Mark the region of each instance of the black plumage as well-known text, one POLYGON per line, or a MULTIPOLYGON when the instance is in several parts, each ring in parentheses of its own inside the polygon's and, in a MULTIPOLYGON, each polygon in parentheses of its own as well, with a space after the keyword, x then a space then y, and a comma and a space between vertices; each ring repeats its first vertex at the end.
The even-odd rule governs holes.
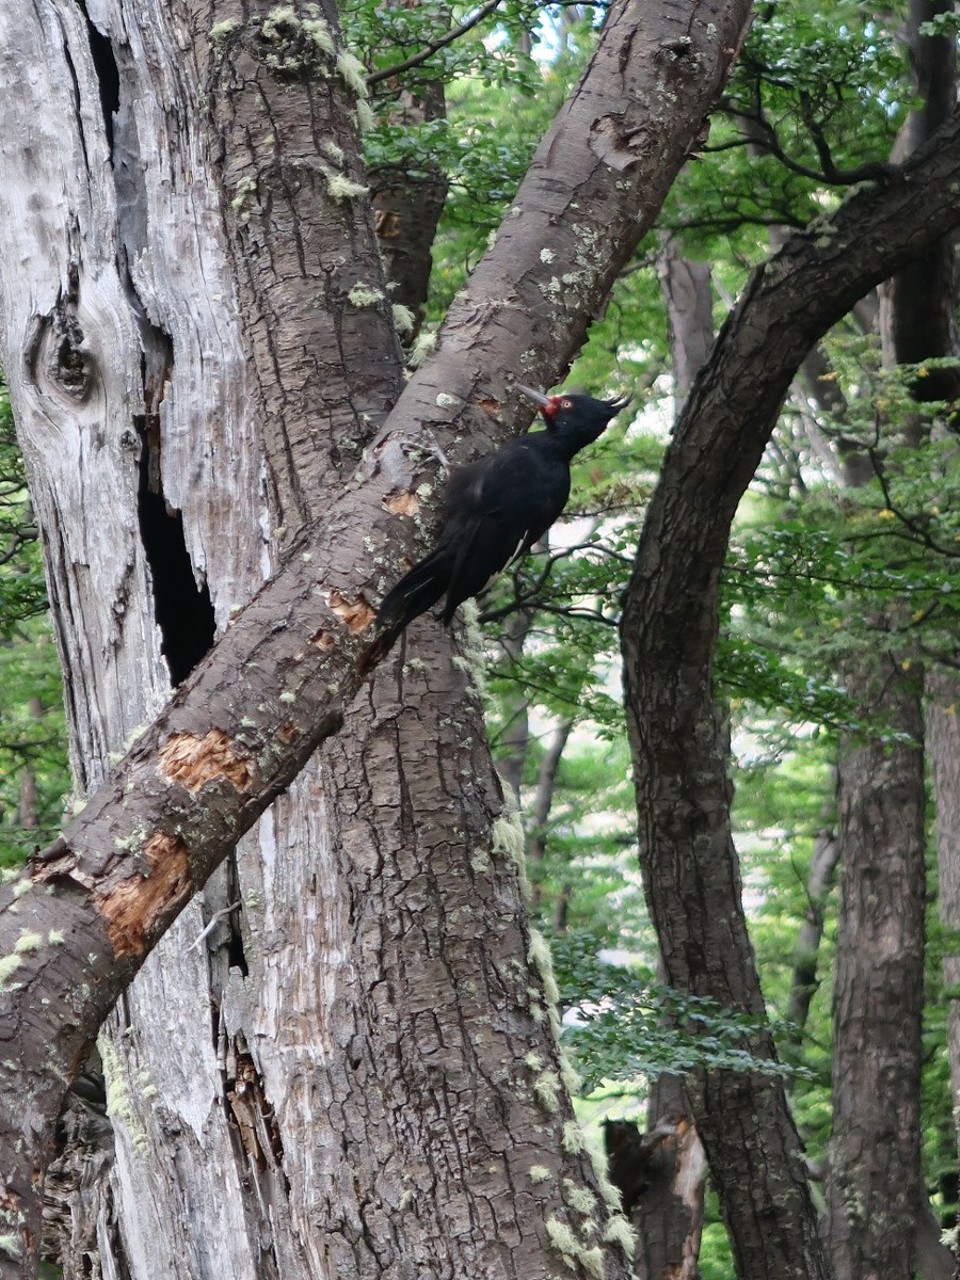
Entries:
POLYGON ((539 405, 547 425, 546 430, 513 440, 495 452, 452 472, 445 493, 445 522, 435 548, 392 588, 380 606, 376 623, 396 634, 444 597, 442 620, 448 624, 460 603, 482 592, 504 567, 539 541, 563 510, 570 492, 570 464, 575 454, 602 434, 611 419, 629 403, 629 397, 601 401, 581 394, 546 395, 518 384, 518 389, 539 405))

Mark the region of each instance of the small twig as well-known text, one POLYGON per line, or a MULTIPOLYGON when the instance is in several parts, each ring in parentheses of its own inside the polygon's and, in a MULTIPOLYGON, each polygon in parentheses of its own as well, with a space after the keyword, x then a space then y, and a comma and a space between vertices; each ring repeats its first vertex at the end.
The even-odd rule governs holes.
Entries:
POLYGON ((392 66, 367 74, 366 81, 368 88, 405 72, 421 64, 434 54, 468 32, 499 6, 502 0, 485 0, 478 10, 456 27, 452 28, 441 37, 427 44, 415 54, 392 66))
POLYGON ((185 955, 198 946, 212 931, 220 920, 238 909, 242 906, 242 902, 239 900, 214 913, 210 920, 197 937, 188 947, 186 947, 183 953, 185 955))
POLYGON ((960 551, 939 543, 929 533, 921 522, 910 516, 896 505, 893 499, 891 490, 884 473, 882 460, 876 447, 871 445, 866 451, 880 486, 886 509, 895 516, 912 536, 910 540, 948 558, 953 559, 960 557, 960 551))

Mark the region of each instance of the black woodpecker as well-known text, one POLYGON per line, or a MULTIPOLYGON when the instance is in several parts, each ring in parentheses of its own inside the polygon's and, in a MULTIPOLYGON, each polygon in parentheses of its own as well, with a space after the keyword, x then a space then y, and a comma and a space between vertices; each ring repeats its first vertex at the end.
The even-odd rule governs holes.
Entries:
POLYGON ((560 515, 570 494, 570 462, 579 451, 602 435, 610 420, 630 402, 630 396, 601 401, 579 393, 548 396, 518 383, 516 388, 541 407, 547 430, 515 439, 495 452, 450 473, 445 496, 445 522, 434 550, 414 567, 389 591, 378 610, 377 623, 395 636, 414 619, 445 597, 441 618, 448 625, 460 603, 482 592, 508 563, 531 550, 560 515))

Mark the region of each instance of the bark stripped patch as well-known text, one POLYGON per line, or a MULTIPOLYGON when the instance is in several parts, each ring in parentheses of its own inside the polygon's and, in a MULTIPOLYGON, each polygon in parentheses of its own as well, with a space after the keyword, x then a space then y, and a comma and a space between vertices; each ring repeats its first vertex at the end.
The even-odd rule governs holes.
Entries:
POLYGON ((420 511, 420 501, 415 491, 394 491, 382 498, 382 506, 388 511, 393 514, 413 517, 420 511))
POLYGON ((336 638, 332 633, 323 629, 320 629, 310 637, 310 642, 314 645, 323 653, 328 653, 334 649, 336 642, 336 638))
POLYGON ((145 844, 142 852, 149 868, 148 874, 136 874, 125 879, 109 892, 99 896, 98 907, 105 924, 115 958, 145 953, 149 939, 155 935, 171 910, 185 902, 192 891, 187 847, 180 838, 163 833, 155 833, 145 844))
POLYGON ((375 618, 375 612, 362 597, 354 601, 349 601, 334 589, 324 593, 324 600, 328 607, 344 624, 352 634, 358 634, 368 628, 375 618))
POLYGON ((591 151, 602 161, 615 170, 623 171, 639 163, 655 143, 651 131, 643 126, 630 129, 624 128, 622 121, 609 115, 594 121, 591 126, 588 142, 591 151))
POLYGON ((476 403, 487 415, 498 423, 502 423, 501 404, 498 400, 491 398, 477 400, 476 403))
POLYGON ((249 759, 238 753, 231 738, 219 728, 213 728, 202 737, 185 733, 173 734, 160 751, 160 770, 172 780, 180 783, 192 792, 196 792, 208 782, 222 778, 231 783, 236 790, 246 792, 251 785, 252 771, 249 759))

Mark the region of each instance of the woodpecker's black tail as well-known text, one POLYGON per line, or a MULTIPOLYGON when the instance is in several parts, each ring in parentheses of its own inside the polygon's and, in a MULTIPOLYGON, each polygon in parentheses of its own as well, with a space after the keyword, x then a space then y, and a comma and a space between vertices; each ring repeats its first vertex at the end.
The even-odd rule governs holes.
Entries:
POLYGON ((376 620, 378 626, 400 632, 414 619, 437 603, 447 590, 450 581, 451 561, 449 549, 440 548, 413 567, 389 592, 380 605, 376 620))

